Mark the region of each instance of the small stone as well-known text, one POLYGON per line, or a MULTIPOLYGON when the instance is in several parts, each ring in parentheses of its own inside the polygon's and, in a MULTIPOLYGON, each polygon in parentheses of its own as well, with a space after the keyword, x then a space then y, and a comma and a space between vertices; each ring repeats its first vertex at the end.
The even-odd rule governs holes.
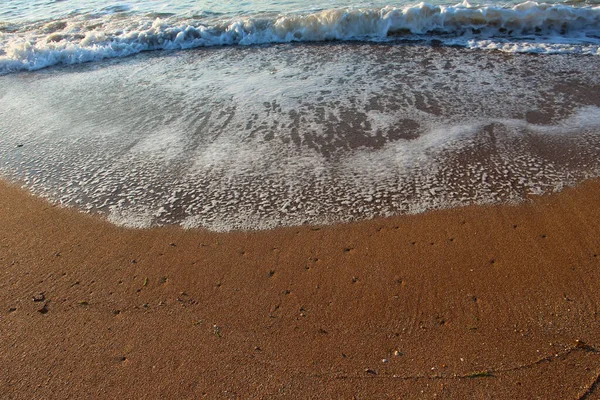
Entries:
POLYGON ((34 302, 41 302, 45 300, 45 295, 43 292, 39 294, 34 296, 33 299, 34 302))
POLYGON ((388 363, 388 359, 384 359, 386 358, 382 359, 382 363, 388 363))
POLYGON ((367 374, 376 375, 377 375, 377 372, 375 370, 371 369, 365 369, 365 371, 367 374))

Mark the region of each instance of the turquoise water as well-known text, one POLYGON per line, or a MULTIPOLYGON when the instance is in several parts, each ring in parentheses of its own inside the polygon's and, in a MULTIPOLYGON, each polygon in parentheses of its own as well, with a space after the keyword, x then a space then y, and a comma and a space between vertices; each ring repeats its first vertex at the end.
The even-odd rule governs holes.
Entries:
MULTIPOLYGON (((119 12, 148 14, 153 13, 171 13, 183 16, 203 15, 246 16, 267 13, 303 13, 329 9, 350 7, 359 8, 368 8, 383 7, 387 5, 396 6, 410 5, 418 3, 405 1, 357 1, 323 0, 255 1, 207 1, 187 0, 165 1, 152 0, 148 1, 139 0, 135 1, 120 2, 100 0, 83 1, 79 0, 45 1, 9 0, 0 8, 0 17, 5 21, 64 18, 75 13, 81 14, 92 13, 112 13, 119 12)), ((518 3, 509 1, 495 2, 485 2, 485 4, 508 5, 518 3)), ((456 4, 446 1, 438 0, 429 2, 435 4, 456 4)))

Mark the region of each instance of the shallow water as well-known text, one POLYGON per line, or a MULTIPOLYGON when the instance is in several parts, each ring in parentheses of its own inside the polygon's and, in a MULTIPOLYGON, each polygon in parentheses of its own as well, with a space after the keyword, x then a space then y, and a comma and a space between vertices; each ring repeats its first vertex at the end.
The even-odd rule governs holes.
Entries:
POLYGON ((506 54, 427 45, 355 43, 287 44, 256 47, 230 47, 166 53, 148 53, 130 58, 0 77, 0 168, 3 174, 56 201, 107 216, 114 223, 138 227, 172 224, 223 231, 235 229, 266 229, 281 225, 322 224, 470 204, 523 201, 528 195, 547 193, 599 174, 600 161, 600 77, 594 56, 506 54))

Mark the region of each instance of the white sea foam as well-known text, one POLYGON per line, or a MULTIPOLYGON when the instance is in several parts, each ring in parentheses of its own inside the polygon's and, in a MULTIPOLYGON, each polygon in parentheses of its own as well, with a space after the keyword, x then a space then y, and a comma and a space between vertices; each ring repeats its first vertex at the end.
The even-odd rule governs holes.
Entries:
POLYGON ((42 73, 0 76, 0 173, 59 203, 104 214, 114 223, 134 227, 173 224, 223 231, 235 229, 266 229, 281 225, 320 224, 477 203, 521 201, 530 193, 548 193, 600 173, 600 108, 591 91, 600 86, 595 58, 574 55, 546 57, 515 55, 507 63, 505 55, 448 48, 355 44, 331 44, 316 46, 225 47, 204 52, 179 52, 176 56, 138 57, 100 68, 96 64, 42 73))
POLYGON ((600 7, 537 3, 529 1, 510 7, 494 6, 472 6, 466 2, 454 6, 434 5, 424 3, 401 7, 329 9, 311 13, 263 14, 252 15, 241 18, 212 19, 171 16, 155 19, 133 13, 116 17, 111 13, 75 15, 60 20, 29 23, 23 22, 0 28, 0 74, 23 70, 35 70, 58 64, 73 64, 126 56, 152 50, 177 50, 211 46, 323 41, 334 40, 438 40, 445 43, 475 48, 492 49, 512 52, 599 54, 600 45, 600 7))

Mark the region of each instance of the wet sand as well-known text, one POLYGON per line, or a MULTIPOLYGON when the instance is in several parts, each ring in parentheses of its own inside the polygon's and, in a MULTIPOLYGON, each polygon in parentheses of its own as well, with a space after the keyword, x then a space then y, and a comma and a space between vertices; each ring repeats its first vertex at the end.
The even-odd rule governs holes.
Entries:
POLYGON ((467 205, 521 200, 529 193, 542 194, 600 175, 600 84, 596 57, 572 54, 560 55, 509 54, 457 48, 420 45, 330 42, 326 43, 201 49, 184 52, 150 52, 116 62, 108 61, 0 77, 1 118, 0 175, 25 184, 32 192, 72 206, 99 213, 119 225, 140 228, 177 224, 187 227, 224 231, 343 222, 467 205))
POLYGON ((269 231, 221 234, 175 228, 128 230, 71 210, 59 208, 4 183, 0 185, 0 392, 3 398, 292 398, 497 398, 600 399, 600 316, 600 180, 596 180, 519 206, 476 206, 334 226, 287 228, 269 231))

